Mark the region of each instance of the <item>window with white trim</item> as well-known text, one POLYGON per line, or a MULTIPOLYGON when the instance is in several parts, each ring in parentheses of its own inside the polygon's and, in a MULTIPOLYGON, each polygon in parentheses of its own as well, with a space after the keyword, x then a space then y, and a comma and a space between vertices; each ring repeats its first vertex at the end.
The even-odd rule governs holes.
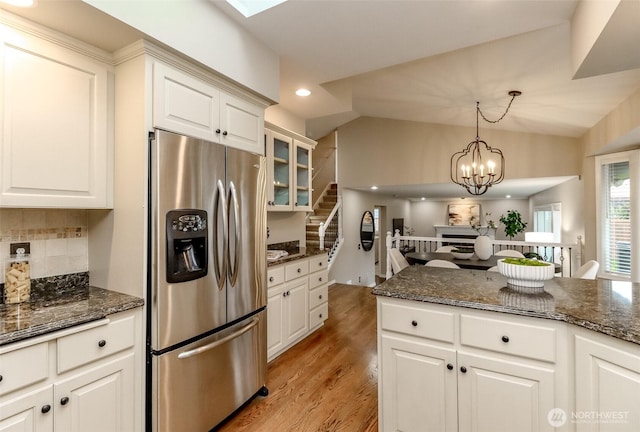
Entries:
POLYGON ((637 170, 638 151, 632 151, 596 157, 596 192, 597 210, 596 217, 598 241, 597 245, 598 260, 600 264, 600 275, 614 279, 632 279, 633 252, 633 239, 632 232, 637 224, 637 215, 633 213, 632 189, 640 180, 636 174, 637 170))

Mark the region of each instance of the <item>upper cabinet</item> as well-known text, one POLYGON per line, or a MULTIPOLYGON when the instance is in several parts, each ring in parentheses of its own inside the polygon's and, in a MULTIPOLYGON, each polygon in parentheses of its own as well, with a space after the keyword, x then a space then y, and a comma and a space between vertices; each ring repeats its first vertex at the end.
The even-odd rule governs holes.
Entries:
POLYGON ((293 132, 283 129, 271 124, 266 124, 265 134, 268 174, 267 207, 268 211, 312 211, 312 151, 315 147, 316 142, 293 132))
POLYGON ((153 71, 153 116, 154 126, 171 131, 263 155, 265 151, 263 139, 264 119, 264 107, 226 92, 210 83, 170 67, 160 62, 154 62, 153 71))
POLYGON ((0 207, 13 207, 109 208, 113 206, 113 76, 108 54, 57 34, 49 35, 37 26, 23 25, 17 30, 0 19, 1 46, 0 51, 0 115, 1 119, 0 134, 0 207))

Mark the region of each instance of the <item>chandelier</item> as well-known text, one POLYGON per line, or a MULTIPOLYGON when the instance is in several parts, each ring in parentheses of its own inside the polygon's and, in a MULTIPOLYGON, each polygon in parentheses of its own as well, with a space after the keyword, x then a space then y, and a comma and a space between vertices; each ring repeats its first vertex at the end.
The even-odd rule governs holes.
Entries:
POLYGON ((479 106, 479 102, 476 103, 476 136, 475 140, 469 143, 464 150, 454 153, 451 158, 451 180, 455 183, 463 187, 472 195, 482 195, 493 185, 501 182, 504 178, 504 170, 505 164, 504 157, 500 149, 490 147, 486 142, 480 139, 479 134, 479 117, 481 116, 486 122, 493 123, 497 123, 505 117, 515 97, 521 95, 520 91, 514 90, 507 93, 512 97, 503 115, 498 119, 493 121, 487 119, 481 111, 479 106))

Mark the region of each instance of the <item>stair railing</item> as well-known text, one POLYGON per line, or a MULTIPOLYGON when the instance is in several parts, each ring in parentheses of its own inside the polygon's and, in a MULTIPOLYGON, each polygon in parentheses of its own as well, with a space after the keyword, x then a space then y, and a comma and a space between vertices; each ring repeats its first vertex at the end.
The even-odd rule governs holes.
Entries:
MULTIPOLYGON (((332 233, 336 235, 336 240, 332 246, 332 251, 341 240, 342 238, 342 203, 341 196, 338 196, 336 203, 325 221, 320 223, 319 230, 319 246, 320 250, 325 250, 325 246, 324 244, 326 233, 333 229, 332 233)), ((331 259, 331 252, 330 254, 329 253, 331 259)))

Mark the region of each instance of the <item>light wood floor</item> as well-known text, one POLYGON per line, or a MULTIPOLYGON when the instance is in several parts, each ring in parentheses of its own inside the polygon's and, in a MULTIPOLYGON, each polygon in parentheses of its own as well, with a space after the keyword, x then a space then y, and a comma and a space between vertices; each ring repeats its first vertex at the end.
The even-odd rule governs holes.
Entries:
POLYGON ((349 285, 335 284, 329 288, 329 318, 323 327, 269 363, 267 384, 270 394, 266 398, 257 397, 222 425, 215 431, 224 432, 376 432, 378 428, 377 412, 376 302, 370 288, 349 285))

